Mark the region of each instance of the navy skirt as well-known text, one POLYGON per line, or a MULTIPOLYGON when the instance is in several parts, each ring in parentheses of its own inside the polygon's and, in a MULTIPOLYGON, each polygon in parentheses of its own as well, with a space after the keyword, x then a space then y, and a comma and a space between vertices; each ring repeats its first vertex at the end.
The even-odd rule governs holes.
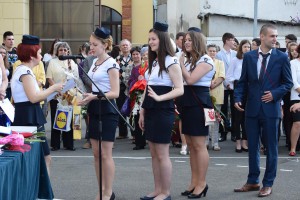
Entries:
MULTIPOLYGON (((41 108, 40 103, 34 103, 34 104, 28 101, 29 102, 24 102, 16 103, 14 104, 15 108, 15 117, 14 121, 12 125, 15 126, 36 126, 39 132, 40 131, 44 131, 44 124, 47 122, 41 108)), ((50 151, 49 146, 47 140, 47 138, 40 138, 46 141, 41 143, 42 145, 44 156, 50 155, 50 151)))
POLYGON ((184 89, 184 94, 182 98, 182 106, 183 104, 181 117, 182 121, 182 133, 186 135, 195 136, 207 136, 209 131, 209 126, 205 126, 204 108, 212 108, 212 104, 209 92, 209 88, 208 87, 198 86, 185 86, 184 89))
MULTIPOLYGON (((101 103, 101 110, 100 112, 99 100, 94 100, 89 103, 88 107, 89 119, 89 124, 88 128, 89 132, 89 137, 92 139, 100 140, 100 136, 102 141, 114 142, 115 139, 116 129, 118 125, 119 117, 117 113, 110 104, 106 100, 102 100, 101 103), (99 114, 101 111, 101 117, 102 131, 101 135, 100 135, 100 131, 99 114)), ((116 106, 115 102, 116 101, 112 100, 110 101, 116 106)))
POLYGON ((171 136, 174 125, 175 117, 175 112, 173 108, 169 109, 149 109, 145 110, 145 118, 144 120, 145 132, 144 132, 146 140, 147 140, 154 143, 169 144, 171 140, 171 136))

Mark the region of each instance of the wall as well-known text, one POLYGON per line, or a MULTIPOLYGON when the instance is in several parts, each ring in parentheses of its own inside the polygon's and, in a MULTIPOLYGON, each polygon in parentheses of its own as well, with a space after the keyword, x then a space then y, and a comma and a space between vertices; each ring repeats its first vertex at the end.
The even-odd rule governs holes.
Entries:
POLYGON ((152 0, 132 0, 132 41, 133 45, 139 45, 143 44, 148 43, 148 32, 153 26, 153 4, 152 0))
MULTIPOLYGON (((225 0, 197 0, 201 6, 201 12, 207 13, 208 12, 212 13, 225 14, 225 15, 229 14, 235 16, 239 16, 253 18, 254 14, 254 0, 229 0, 231 1, 225 0), (208 9, 203 8, 206 7, 210 6, 211 7, 208 9), (208 4, 205 3, 208 2, 208 4)), ((296 5, 285 5, 285 0, 258 0, 258 18, 261 19, 272 20, 289 21, 291 20, 290 16, 296 16, 300 6, 300 1, 297 1, 296 5)))
POLYGON ((104 6, 110 7, 116 10, 117 11, 121 14, 122 14, 122 0, 101 0, 101 4, 104 6))
POLYGON ((24 34, 28 34, 29 32, 29 0, 1 0, 0 9, 0 25, 1 23, 0 29, 1 39, 3 34, 6 31, 11 31, 14 33, 15 37, 15 45, 16 45, 21 42, 22 35, 24 34))

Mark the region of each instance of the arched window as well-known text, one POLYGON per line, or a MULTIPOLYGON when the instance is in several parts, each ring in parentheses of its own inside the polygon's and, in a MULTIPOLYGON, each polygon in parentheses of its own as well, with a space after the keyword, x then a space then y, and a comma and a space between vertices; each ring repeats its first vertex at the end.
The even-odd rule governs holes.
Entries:
POLYGON ((121 42, 122 30, 122 17, 120 13, 113 9, 109 7, 105 6, 101 6, 102 10, 101 11, 101 24, 102 26, 111 30, 111 32, 114 42, 114 44, 119 44, 120 40, 121 42))

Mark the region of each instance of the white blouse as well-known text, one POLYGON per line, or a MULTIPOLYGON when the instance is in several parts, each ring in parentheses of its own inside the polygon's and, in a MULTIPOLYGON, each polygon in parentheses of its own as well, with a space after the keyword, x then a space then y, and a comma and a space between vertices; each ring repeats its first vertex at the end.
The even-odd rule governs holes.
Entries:
POLYGON ((13 98, 15 103, 24 102, 30 101, 29 100, 25 92, 23 84, 20 79, 22 75, 28 75, 28 74, 32 76, 34 80, 34 84, 35 84, 33 89, 36 91, 40 91, 36 78, 32 70, 28 67, 24 65, 19 65, 21 66, 18 66, 13 74, 11 81, 11 85, 12 95, 13 98))
POLYGON ((169 67, 175 64, 178 64, 178 60, 176 56, 172 57, 172 56, 167 55, 165 59, 165 64, 166 70, 163 70, 161 74, 159 76, 159 68, 160 70, 159 64, 156 60, 153 62, 151 74, 150 74, 148 69, 145 73, 145 79, 147 80, 147 84, 149 85, 158 86, 166 86, 173 87, 173 83, 169 75, 168 70, 169 67))
MULTIPOLYGON (((212 66, 212 69, 206 74, 202 77, 196 82, 192 85, 196 86, 199 86, 210 87, 212 79, 215 73, 215 68, 214 63, 212 59, 212 58, 207 55, 204 55, 197 61, 196 66, 201 63, 206 63, 212 66)), ((191 63, 187 63, 185 67, 186 67, 187 71, 191 71, 191 63)), ((185 83, 184 83, 185 85, 187 84, 185 83)))
POLYGON ((295 59, 291 61, 290 60, 291 65, 291 69, 293 82, 294 85, 291 90, 291 94, 290 99, 293 100, 300 100, 299 93, 295 90, 300 87, 300 63, 299 59, 295 59))
POLYGON ((226 76, 226 80, 229 85, 230 88, 233 89, 234 89, 234 84, 233 84, 235 80, 239 80, 241 75, 243 60, 244 59, 239 59, 236 57, 235 56, 232 60, 230 65, 227 71, 226 76))
MULTIPOLYGON (((120 68, 117 62, 111 57, 109 57, 109 58, 99 65, 95 65, 96 61, 97 63, 98 58, 93 59, 93 63, 88 73, 89 76, 94 82, 100 90, 105 93, 110 91, 111 89, 110 80, 108 72, 109 70, 114 69, 119 70, 120 68)), ((92 86, 92 91, 94 92, 98 92, 97 88, 93 85, 92 86)))

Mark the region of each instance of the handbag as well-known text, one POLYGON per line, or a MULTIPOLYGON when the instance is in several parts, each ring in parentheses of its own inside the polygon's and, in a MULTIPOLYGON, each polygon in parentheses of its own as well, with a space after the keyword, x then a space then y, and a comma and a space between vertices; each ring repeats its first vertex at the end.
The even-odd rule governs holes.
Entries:
POLYGON ((216 121, 216 116, 214 108, 204 108, 201 102, 197 97, 193 89, 191 88, 190 88, 192 91, 194 97, 197 101, 200 107, 203 108, 204 112, 205 124, 205 126, 209 126, 214 124, 216 121))
POLYGON ((130 99, 131 98, 127 97, 123 105, 122 106, 121 111, 120 109, 121 114, 126 116, 129 117, 131 109, 130 111, 130 99))
POLYGON ((64 131, 66 132, 71 130, 71 123, 73 110, 73 106, 64 106, 60 104, 58 104, 54 120, 53 129, 60 130, 60 131, 64 131))

